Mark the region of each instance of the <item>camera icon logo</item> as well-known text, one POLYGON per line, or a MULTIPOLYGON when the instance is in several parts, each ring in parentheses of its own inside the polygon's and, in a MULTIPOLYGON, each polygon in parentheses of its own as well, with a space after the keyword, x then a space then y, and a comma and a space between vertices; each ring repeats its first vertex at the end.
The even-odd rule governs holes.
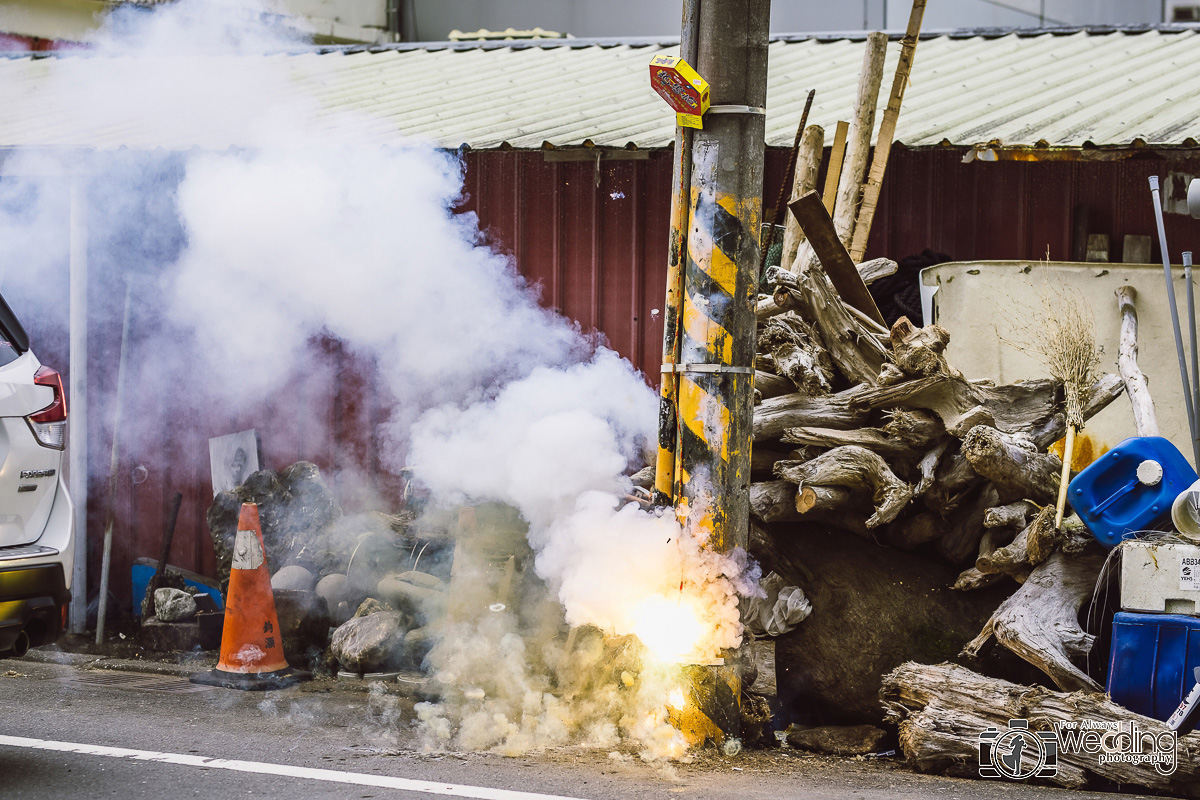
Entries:
POLYGON ((1057 774, 1059 741, 1056 731, 1030 731, 1027 719, 1010 720, 1005 730, 989 727, 979 734, 978 743, 979 775, 986 778, 1004 778, 1012 780, 1024 780, 1037 777, 1051 777, 1057 774))

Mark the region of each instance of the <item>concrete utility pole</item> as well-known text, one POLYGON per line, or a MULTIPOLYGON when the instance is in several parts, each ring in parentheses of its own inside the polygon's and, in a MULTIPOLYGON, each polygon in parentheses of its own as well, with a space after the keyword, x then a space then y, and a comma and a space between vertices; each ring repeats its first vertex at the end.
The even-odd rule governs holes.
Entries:
MULTIPOLYGON (((693 133, 686 198, 675 199, 687 203, 686 250, 679 294, 680 321, 671 376, 676 382, 676 458, 671 495, 684 526, 719 553, 748 547, 750 458, 756 297, 763 179, 769 0, 697 0, 695 68, 711 87, 711 106, 700 129, 693 133)), ((740 744, 740 677, 737 652, 727 652, 722 664, 685 667, 692 691, 679 727, 693 743, 710 741, 734 753, 740 744)))

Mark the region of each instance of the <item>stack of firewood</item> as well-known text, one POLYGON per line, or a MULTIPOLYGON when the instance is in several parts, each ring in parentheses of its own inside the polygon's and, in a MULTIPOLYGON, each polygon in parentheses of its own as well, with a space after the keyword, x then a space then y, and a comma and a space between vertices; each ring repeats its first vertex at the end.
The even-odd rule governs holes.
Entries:
MULTIPOLYGON (((1062 689, 1098 688, 1070 659, 1087 651, 1091 641, 1074 616, 1093 585, 1102 561, 1076 518, 1054 527, 1054 507, 1062 462, 1046 450, 1065 433, 1062 384, 1047 378, 1002 386, 965 378, 944 358, 949 334, 935 323, 918 329, 903 317, 888 330, 843 300, 820 263, 809 263, 801 274, 769 268, 763 283, 773 294, 759 297, 759 329, 756 365, 751 511, 763 523, 810 522, 962 566, 955 589, 972 590, 1012 577, 1022 586, 967 649, 976 653, 990 636, 1039 667, 1062 689)), ((1125 385, 1118 375, 1104 375, 1089 389, 1083 416, 1088 419, 1121 395, 1125 385)), ((887 263, 869 262, 858 269, 865 283, 889 271, 887 263)))

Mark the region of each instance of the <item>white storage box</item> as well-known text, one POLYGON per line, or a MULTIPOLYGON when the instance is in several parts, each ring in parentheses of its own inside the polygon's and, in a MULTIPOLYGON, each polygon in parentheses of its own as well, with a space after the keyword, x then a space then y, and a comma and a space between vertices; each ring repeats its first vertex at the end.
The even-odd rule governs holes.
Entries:
POLYGON ((1122 610, 1138 612, 1184 614, 1200 616, 1200 546, 1181 544, 1148 544, 1134 541, 1124 544, 1121 549, 1120 596, 1122 610))

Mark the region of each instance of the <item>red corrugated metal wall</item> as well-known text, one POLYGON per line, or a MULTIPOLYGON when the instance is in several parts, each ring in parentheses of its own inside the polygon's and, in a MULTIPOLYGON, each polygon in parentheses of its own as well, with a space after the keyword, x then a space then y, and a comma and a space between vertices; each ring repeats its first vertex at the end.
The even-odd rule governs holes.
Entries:
MULTIPOLYGON (((648 159, 552 161, 542 152, 488 151, 467 153, 464 210, 476 213, 491 243, 512 255, 522 274, 540 289, 542 301, 577 321, 584 330, 598 330, 655 383, 660 356, 663 301, 672 161, 670 152, 650 153, 648 159)), ((279 469, 299 459, 313 460, 347 493, 362 486, 359 480, 337 481, 342 471, 381 475, 374 431, 387 414, 387 403, 371 383, 369 364, 357 363, 335 342, 318 346, 311 374, 281 394, 296 411, 234 414, 166 392, 134 391, 126 413, 155 419, 154 434, 123 447, 112 585, 115 596, 126 603, 129 565, 136 556, 157 556, 165 512, 176 489, 185 493, 172 562, 211 575, 215 567, 204 514, 211 498, 207 457, 207 438, 252 427, 261 431, 266 465, 279 469), (146 478, 137 484, 130 479, 140 465, 146 478)), ((1113 162, 963 164, 961 150, 906 151, 894 150, 867 255, 899 258, 931 247, 958 259, 1036 259, 1069 259, 1074 208, 1082 202, 1091 208, 1091 233, 1109 233, 1117 261, 1123 235, 1154 233, 1146 176, 1168 174, 1168 163, 1153 158, 1113 162)), ((112 374, 106 361, 92 367, 95 383, 90 415, 93 474, 107 474, 112 374)), ((95 594, 106 501, 103 479, 93 482, 88 522, 93 551, 90 591, 95 594)), ((1178 215, 1167 215, 1173 246, 1200 248, 1200 222, 1178 215)), ((767 203, 777 198, 787 153, 773 149, 767 155, 767 203)), ((94 332, 96 352, 116 353, 119 329, 94 332)), ((1200 175, 1200 159, 1172 162, 1169 169, 1200 175)), ((385 474, 372 489, 394 494, 398 482, 385 474)), ((359 496, 346 502, 352 508, 367 503, 359 496)))

